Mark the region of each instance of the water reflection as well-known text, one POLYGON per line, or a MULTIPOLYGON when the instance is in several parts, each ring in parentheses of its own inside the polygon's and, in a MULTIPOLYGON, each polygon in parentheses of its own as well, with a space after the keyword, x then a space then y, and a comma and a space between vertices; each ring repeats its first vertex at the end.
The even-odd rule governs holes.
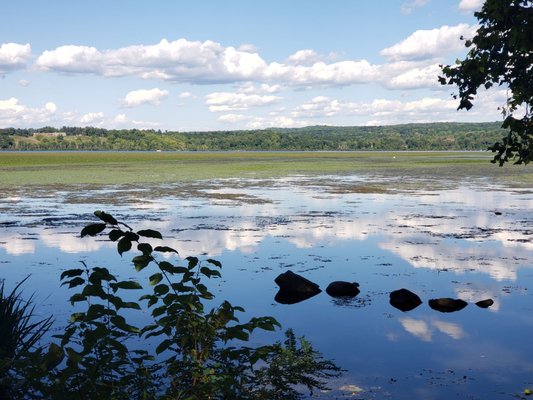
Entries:
POLYGON ((529 288, 533 280, 531 227, 533 223, 533 194, 519 189, 490 187, 482 182, 464 182, 447 189, 406 191, 398 184, 376 194, 358 189, 366 180, 361 177, 296 178, 273 181, 230 180, 166 186, 149 190, 117 187, 86 190, 64 188, 60 191, 35 190, 0 200, 0 276, 13 283, 32 273, 31 280, 47 300, 43 303, 58 316, 69 314, 65 307, 66 292, 59 288, 59 272, 85 260, 92 266, 108 266, 129 277, 134 276, 127 257, 119 258, 109 242, 78 237, 82 226, 93 219, 92 210, 103 209, 138 229, 159 229, 165 236, 164 244, 178 249, 181 255, 208 255, 223 262, 223 281, 213 283, 214 292, 256 315, 275 315, 285 327, 292 327, 350 372, 336 387, 359 388, 363 398, 391 398, 419 398, 420 393, 431 393, 432 398, 448 399, 452 390, 493 399, 495 387, 506 394, 519 393, 531 378, 533 353, 526 333, 533 329, 533 302, 529 288), (274 302, 278 288, 273 279, 290 269, 325 288, 333 281, 360 282, 360 293, 354 299, 333 299, 324 292, 290 306, 274 302), (406 286, 421 297, 424 303, 406 314, 389 305, 389 293, 406 286), (459 312, 444 315, 429 308, 427 300, 446 297, 465 300, 470 305, 459 312), (437 377, 450 385, 442 393, 429 390, 437 377), (491 298, 495 303, 486 310, 474 306, 475 301, 491 298), (457 376, 476 377, 461 381, 461 388, 451 384, 459 379, 448 370, 458 371, 457 376), (494 383, 505 374, 505 384, 494 383))

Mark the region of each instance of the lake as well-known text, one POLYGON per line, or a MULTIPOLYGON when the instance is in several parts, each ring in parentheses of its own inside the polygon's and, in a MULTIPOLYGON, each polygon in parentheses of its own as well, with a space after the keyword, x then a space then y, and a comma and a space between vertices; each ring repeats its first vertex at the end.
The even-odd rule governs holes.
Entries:
MULTIPOLYGON (((40 313, 55 316, 57 330, 64 326, 71 309, 65 300, 70 293, 59 285, 59 274, 66 269, 79 267, 81 260, 92 266, 106 266, 125 278, 136 277, 128 255, 122 259, 110 243, 97 238, 79 238, 80 229, 89 222, 97 222, 92 213, 100 208, 137 229, 152 228, 163 232, 165 244, 178 249, 182 258, 190 255, 215 258, 223 263, 222 279, 209 282, 218 300, 227 299, 246 308, 247 315, 273 315, 284 326, 309 339, 315 348, 347 371, 340 379, 330 382, 331 392, 314 394, 319 398, 396 399, 488 399, 513 398, 533 386, 533 348, 529 342, 533 323, 533 189, 526 183, 507 182, 472 173, 466 165, 450 174, 432 174, 373 170, 322 174, 289 174, 273 177, 251 175, 177 182, 94 185, 36 185, 7 189, 0 203, 0 274, 9 288, 31 273, 24 290, 28 294, 35 292, 40 313), (307 300, 289 305, 274 301, 278 288, 273 279, 288 269, 318 284, 323 292, 307 300), (424 303, 405 313, 389 304, 389 293, 403 287, 417 294, 424 303), (330 282, 340 280, 359 283, 360 294, 353 298, 332 299, 324 290, 330 282), (469 304, 459 312, 443 313, 430 308, 427 301, 439 298, 462 299, 469 304), (475 302, 492 298, 494 305, 480 309, 475 302)), ((254 344, 282 339, 282 331, 253 336, 254 344)))

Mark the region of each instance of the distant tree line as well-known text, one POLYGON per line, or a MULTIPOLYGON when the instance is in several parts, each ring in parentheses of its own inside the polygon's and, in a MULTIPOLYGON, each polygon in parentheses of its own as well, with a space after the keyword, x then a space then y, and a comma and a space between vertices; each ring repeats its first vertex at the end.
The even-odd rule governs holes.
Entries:
POLYGON ((192 151, 215 150, 223 151, 234 150, 287 150, 316 151, 320 150, 337 151, 370 150, 485 150, 501 139, 503 131, 499 122, 488 123, 432 123, 363 127, 312 126, 303 128, 276 128, 255 130, 191 132, 127 129, 117 130, 92 127, 46 127, 35 129, 5 128, 0 130, 0 149, 5 150, 135 150, 192 151))

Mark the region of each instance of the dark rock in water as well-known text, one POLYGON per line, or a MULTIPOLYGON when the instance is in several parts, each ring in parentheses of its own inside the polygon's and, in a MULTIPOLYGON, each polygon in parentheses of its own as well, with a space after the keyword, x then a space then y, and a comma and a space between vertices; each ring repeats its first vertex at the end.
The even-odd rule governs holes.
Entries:
POLYGON ((390 293, 390 304, 394 307, 404 312, 410 311, 414 309, 419 306, 422 302, 418 295, 404 288, 397 290, 390 293))
POLYGON ((321 290, 318 285, 303 277, 290 271, 288 271, 276 277, 275 282, 280 288, 279 292, 275 296, 276 301, 282 304, 293 304, 310 298, 321 292, 321 290))
POLYGON ((437 311, 446 313, 458 311, 466 307, 467 303, 465 301, 458 299, 444 298, 435 299, 429 300, 429 306, 433 309, 437 311))
POLYGON ((487 308, 493 305, 494 303, 495 302, 491 299, 484 299, 486 300, 479 301, 475 303, 478 307, 485 308, 487 308))
POLYGON ((279 290, 274 299, 277 302, 281 304, 294 304, 308 299, 312 297, 321 292, 321 289, 316 293, 304 294, 291 292, 287 292, 279 290))
POLYGON ((360 292, 359 287, 358 289, 359 284, 354 282, 354 283, 350 282, 340 281, 335 281, 330 283, 326 289, 326 291, 330 296, 335 297, 353 297, 357 296, 360 292))

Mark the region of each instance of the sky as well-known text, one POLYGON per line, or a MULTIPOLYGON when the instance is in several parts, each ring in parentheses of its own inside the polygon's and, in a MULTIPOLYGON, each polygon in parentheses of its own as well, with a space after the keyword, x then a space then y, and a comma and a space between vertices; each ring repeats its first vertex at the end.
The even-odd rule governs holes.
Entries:
POLYGON ((0 9, 3 17, 0 26, 0 127, 35 128, 46 126, 91 126, 112 129, 148 129, 176 131, 232 130, 319 125, 352 126, 451 121, 501 121, 498 107, 505 103, 505 91, 497 88, 480 93, 471 111, 457 111, 458 101, 453 99, 454 87, 438 84, 439 64, 451 64, 468 53, 460 37, 471 38, 475 33, 477 21, 473 13, 481 7, 482 0, 271 0, 265 1, 243 0, 114 0, 66 1, 19 0, 2 2, 0 9))

